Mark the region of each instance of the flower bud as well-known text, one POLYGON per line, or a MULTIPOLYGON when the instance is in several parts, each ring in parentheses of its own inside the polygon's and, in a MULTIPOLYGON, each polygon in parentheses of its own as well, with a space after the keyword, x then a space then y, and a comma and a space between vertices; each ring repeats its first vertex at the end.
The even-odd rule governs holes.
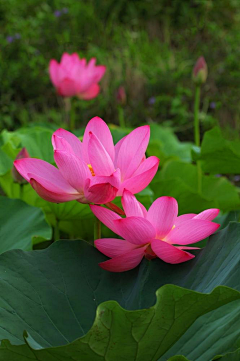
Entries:
POLYGON ((197 61, 194 67, 192 75, 193 80, 197 85, 201 85, 205 83, 207 78, 208 72, 207 64, 203 56, 201 56, 197 61))
MULTIPOLYGON (((16 166, 13 166, 12 171, 12 176, 14 180, 14 182, 21 184, 27 183, 27 182, 20 174, 15 167, 16 166)), ((15 159, 16 160, 24 158, 29 158, 30 156, 25 147, 24 147, 17 155, 15 159)))
POLYGON ((119 105, 125 105, 126 103, 126 95, 125 88, 122 86, 121 85, 118 89, 116 98, 119 105))

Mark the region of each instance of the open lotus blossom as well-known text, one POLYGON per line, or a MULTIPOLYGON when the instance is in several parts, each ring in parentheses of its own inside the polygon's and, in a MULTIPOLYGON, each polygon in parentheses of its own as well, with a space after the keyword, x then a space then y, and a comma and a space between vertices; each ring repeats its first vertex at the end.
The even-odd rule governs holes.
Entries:
POLYGON ((90 206, 96 217, 109 228, 123 239, 99 239, 95 241, 96 248, 111 259, 99 264, 101 268, 108 271, 115 272, 127 271, 137 266, 145 256, 149 260, 158 257, 168 263, 175 264, 185 262, 195 257, 195 256, 187 251, 193 249, 199 249, 196 247, 190 247, 187 245, 198 242, 212 234, 218 229, 220 225, 215 223, 211 222, 219 213, 219 209, 208 209, 198 214, 185 214, 178 217, 178 206, 177 202, 174 198, 164 196, 156 199, 150 207, 148 211, 145 208, 130 192, 125 190, 122 199, 122 204, 127 218, 122 218, 114 212, 106 208, 94 205, 90 206))
POLYGON ((82 99, 87 100, 95 98, 98 94, 100 90, 98 83, 101 79, 106 71, 106 67, 102 65, 96 66, 96 59, 92 58, 87 65, 86 59, 80 59, 77 53, 70 54, 64 53, 62 56, 60 64, 55 60, 53 59, 50 61, 49 68, 50 77, 53 84, 57 90, 58 94, 64 97, 68 97, 77 96, 82 99))
POLYGON ((82 203, 89 203, 104 204, 110 202, 117 196, 122 195, 123 189, 127 189, 133 193, 137 193, 144 189, 151 181, 158 169, 159 159, 154 156, 145 159, 145 152, 149 141, 150 131, 149 126, 144 126, 137 128, 123 138, 114 146, 111 133, 106 123, 97 116, 89 121, 84 134, 82 143, 74 134, 62 129, 58 129, 52 136, 52 142, 54 150, 54 158, 58 168, 40 159, 28 158, 16 160, 14 164, 19 173, 28 181, 39 195, 45 200, 58 203, 67 201, 76 200, 82 203))

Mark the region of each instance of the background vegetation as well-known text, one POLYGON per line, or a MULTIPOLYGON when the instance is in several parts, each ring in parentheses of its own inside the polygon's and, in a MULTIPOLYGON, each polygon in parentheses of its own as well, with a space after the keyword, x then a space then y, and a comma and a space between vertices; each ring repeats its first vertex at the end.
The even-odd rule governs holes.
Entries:
POLYGON ((240 50, 240 4, 238 0, 192 0, 188 1, 176 0, 146 1, 121 0, 89 1, 55 0, 44 1, 40 0, 3 0, 0 4, 1 49, 0 56, 0 76, 1 82, 0 93, 0 125, 11 130, 31 122, 61 124, 63 115, 61 99, 57 97, 48 75, 48 64, 51 57, 59 60, 63 52, 78 52, 81 57, 96 57, 98 63, 107 65, 107 72, 101 83, 103 92, 94 101, 84 102, 75 99, 78 124, 82 127, 93 115, 98 115, 110 123, 118 123, 118 115, 116 97, 117 88, 121 85, 125 87, 127 94, 127 103, 124 110, 128 125, 135 126, 150 121, 172 126, 182 139, 192 139, 193 97, 193 85, 191 81, 191 74, 194 63, 200 55, 204 55, 209 67, 209 78, 203 89, 201 108, 202 131, 208 129, 219 122, 224 128, 238 130, 240 126, 240 107, 238 91, 240 83, 240 70, 239 66, 240 50))

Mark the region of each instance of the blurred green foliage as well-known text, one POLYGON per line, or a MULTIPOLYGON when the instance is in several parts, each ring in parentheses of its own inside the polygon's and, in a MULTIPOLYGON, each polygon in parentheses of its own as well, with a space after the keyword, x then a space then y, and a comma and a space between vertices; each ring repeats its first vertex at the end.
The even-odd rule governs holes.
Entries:
POLYGON ((83 126, 93 115, 99 115, 108 122, 118 123, 118 112, 116 98, 116 90, 121 84, 125 87, 127 94, 127 103, 124 109, 125 118, 129 126, 134 126, 151 120, 173 126, 182 139, 192 139, 192 102, 194 87, 191 81, 191 74, 194 63, 200 55, 204 55, 209 66, 209 78, 202 91, 201 116, 203 130, 210 128, 219 120, 222 125, 239 129, 240 104, 238 98, 240 79, 239 61, 240 53, 239 43, 240 5, 239 0, 194 0, 188 1, 174 0, 170 1, 138 0, 107 0, 103 1, 93 0, 84 1, 62 0, 24 0, 1 0, 0 5, 0 41, 1 45, 0 60, 0 126, 12 129, 30 122, 52 122, 60 125, 63 120, 63 101, 56 95, 48 75, 48 64, 51 57, 59 60, 63 52, 78 52, 81 57, 96 57, 98 64, 106 64, 107 72, 101 83, 102 91, 98 98, 92 101, 85 102, 75 99, 75 105, 79 127, 83 126))

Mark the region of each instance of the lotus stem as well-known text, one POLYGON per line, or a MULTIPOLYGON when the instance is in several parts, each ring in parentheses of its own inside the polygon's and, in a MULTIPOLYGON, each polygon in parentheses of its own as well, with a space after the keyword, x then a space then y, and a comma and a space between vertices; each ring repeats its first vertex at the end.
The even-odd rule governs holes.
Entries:
MULTIPOLYGON (((200 85, 197 85, 196 88, 195 96, 194 109, 194 135, 195 143, 197 147, 200 147, 200 128, 199 117, 200 97, 200 85)), ((201 164, 199 160, 197 162, 197 176, 198 192, 201 193, 202 191, 202 175, 201 164)))
POLYGON ((70 129, 72 132, 75 128, 75 118, 76 120, 75 109, 74 103, 73 101, 71 102, 70 100, 70 122, 69 126, 70 124, 70 129))
POLYGON ((118 110, 119 124, 121 128, 126 128, 126 126, 124 116, 124 110, 122 106, 118 106, 118 110))

